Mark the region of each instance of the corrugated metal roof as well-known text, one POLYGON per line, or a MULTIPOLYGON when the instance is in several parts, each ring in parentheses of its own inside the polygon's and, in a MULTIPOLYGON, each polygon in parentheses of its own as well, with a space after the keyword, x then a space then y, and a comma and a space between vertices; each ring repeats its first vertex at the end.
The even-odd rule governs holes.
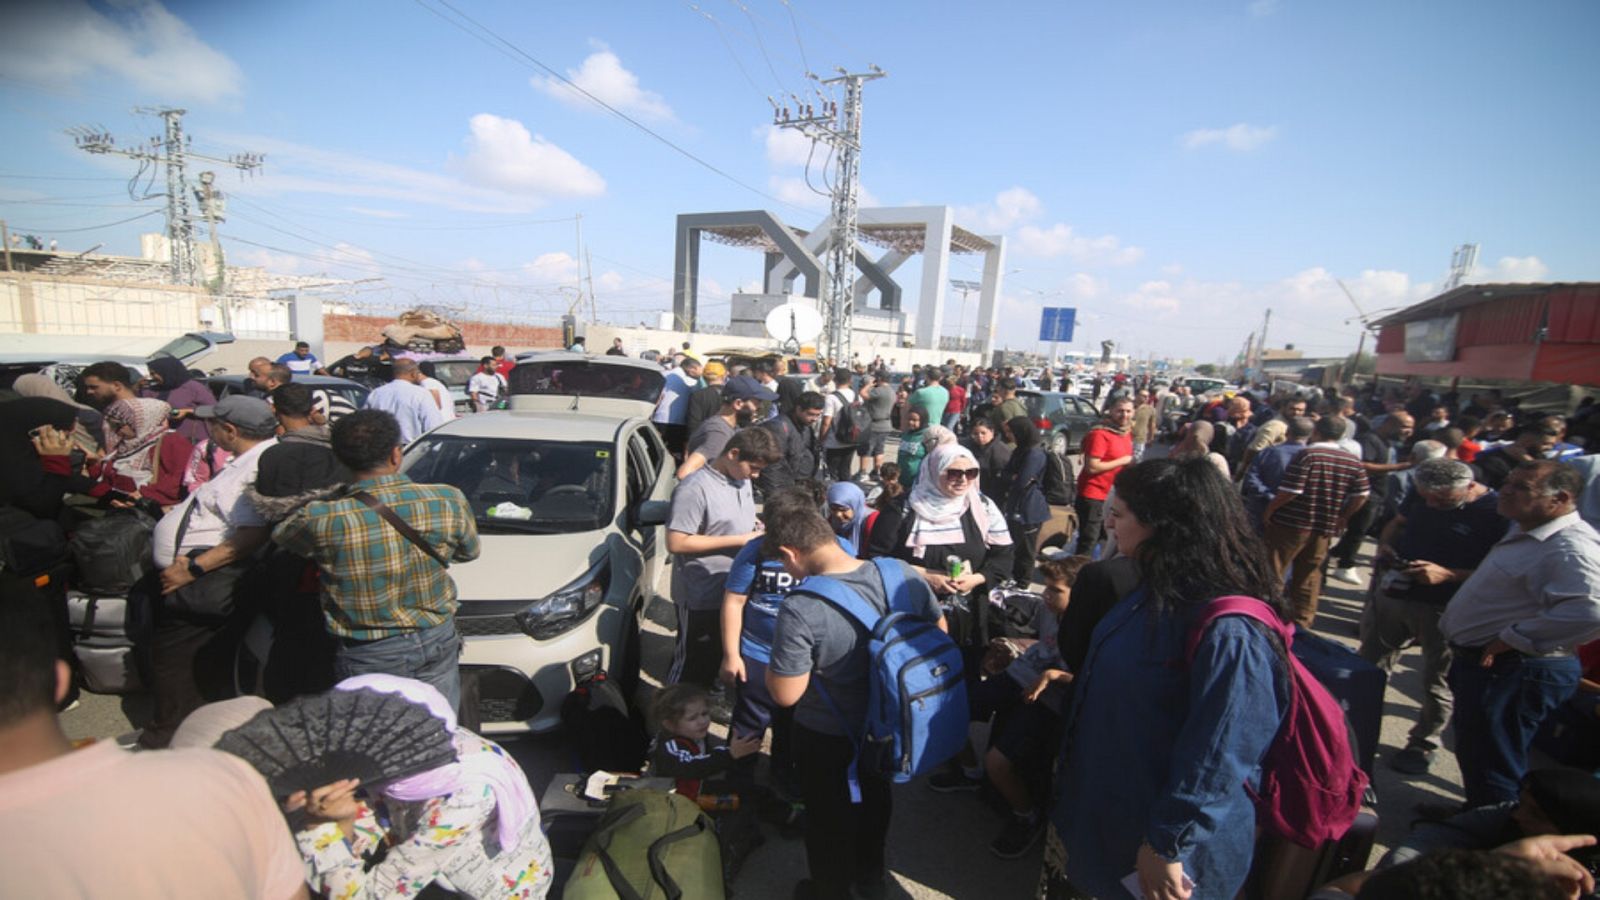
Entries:
POLYGON ((1600 290, 1600 283, 1587 282, 1583 283, 1529 283, 1462 285, 1377 320, 1372 324, 1380 326, 1440 316, 1486 303, 1518 297, 1547 294, 1561 289, 1600 290))

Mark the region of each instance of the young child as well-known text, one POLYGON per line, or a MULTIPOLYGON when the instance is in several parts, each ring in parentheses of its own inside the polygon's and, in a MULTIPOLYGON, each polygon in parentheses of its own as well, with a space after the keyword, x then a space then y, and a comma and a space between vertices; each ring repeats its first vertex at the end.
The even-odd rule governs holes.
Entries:
POLYGON ((680 683, 661 688, 651 705, 651 719, 659 730, 651 747, 650 775, 675 778, 677 793, 701 802, 717 820, 725 883, 732 885, 745 858, 765 841, 748 802, 726 783, 712 782, 713 778, 727 774, 736 761, 760 751, 761 735, 744 736, 734 733, 727 745, 714 745, 710 734, 710 695, 703 687, 688 683, 680 683), (732 809, 709 809, 711 797, 730 794, 740 799, 732 809))
POLYGON ((998 857, 1010 860, 1024 855, 1043 833, 1049 774, 1061 737, 1065 683, 1072 679, 1060 657, 1057 642, 1058 620, 1069 604, 1072 585, 1080 569, 1092 560, 1085 555, 1041 562, 1039 570, 1044 582, 1043 603, 1035 620, 1039 636, 1037 640, 995 639, 981 664, 985 678, 971 687, 969 702, 972 721, 993 719, 990 746, 980 768, 976 754, 970 746, 958 756, 958 767, 929 777, 930 788, 942 792, 977 789, 985 776, 1012 809, 1012 818, 989 848, 998 857))

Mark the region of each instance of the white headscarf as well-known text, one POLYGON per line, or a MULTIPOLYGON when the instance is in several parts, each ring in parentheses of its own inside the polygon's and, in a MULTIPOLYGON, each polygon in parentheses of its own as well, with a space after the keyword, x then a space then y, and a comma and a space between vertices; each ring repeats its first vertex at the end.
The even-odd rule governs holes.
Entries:
POLYGON ((981 468, 972 452, 958 443, 945 443, 933 448, 923 462, 907 502, 916 517, 907 544, 919 551, 926 546, 960 544, 966 540, 962 520, 969 509, 987 545, 1009 545, 1012 541, 1004 517, 994 502, 981 493, 979 481, 975 478, 966 492, 958 495, 948 491, 943 474, 945 470, 960 463, 971 470, 981 468))

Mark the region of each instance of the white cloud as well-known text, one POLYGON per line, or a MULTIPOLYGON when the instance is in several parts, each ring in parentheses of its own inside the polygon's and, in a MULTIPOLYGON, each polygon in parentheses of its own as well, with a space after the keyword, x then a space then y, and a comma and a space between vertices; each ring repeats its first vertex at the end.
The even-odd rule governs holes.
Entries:
POLYGON ((1267 16, 1276 12, 1279 6, 1279 0, 1253 0, 1248 7, 1249 11, 1252 16, 1261 17, 1267 16))
POLYGON ((560 251, 543 253, 522 268, 534 280, 547 283, 570 283, 578 280, 580 269, 578 261, 570 254, 560 251))
POLYGON ((1473 283, 1517 283, 1536 282, 1545 280, 1548 274, 1548 268, 1537 256, 1513 257, 1501 257, 1493 268, 1477 267, 1470 278, 1473 283))
POLYGON ((1172 284, 1164 280, 1143 282, 1136 290, 1123 298, 1123 304, 1128 307, 1152 313, 1157 320, 1166 320, 1176 315, 1181 309, 1182 301, 1176 296, 1172 284))
MULTIPOLYGON (((600 43, 598 49, 584 60, 578 69, 567 70, 567 77, 575 85, 618 110, 647 119, 666 120, 673 118, 673 111, 660 95, 642 88, 636 75, 623 66, 618 56, 600 43)), ((535 76, 529 80, 533 87, 560 101, 579 108, 595 108, 590 100, 559 79, 552 76, 535 76)))
POLYGON ((53 0, 41 3, 7 4, 4 27, 0 27, 0 75, 57 85, 94 74, 107 75, 164 102, 212 102, 241 93, 243 74, 231 59, 199 39, 190 27, 155 0, 128 0, 114 3, 103 13, 82 0, 53 0))
POLYGON ((467 149, 466 156, 452 162, 466 180, 483 187, 533 195, 595 196, 605 193, 605 183, 601 176, 564 150, 539 135, 532 135, 519 121, 481 112, 469 121, 470 133, 464 142, 467 149))
POLYGON ((1260 126, 1243 123, 1239 123, 1226 128, 1214 129, 1198 129, 1185 133, 1181 138, 1182 145, 1189 149, 1197 149, 1212 145, 1220 145, 1228 149, 1238 151, 1251 151, 1256 149, 1275 138, 1278 132, 1277 126, 1260 126))
POLYGON ((1142 248, 1122 245, 1120 239, 1113 235, 1090 237, 1078 235, 1072 227, 1063 223, 1058 223, 1048 228, 1026 225, 1019 229, 1014 238, 1019 255, 1045 258, 1066 257, 1081 264, 1126 265, 1139 261, 1144 255, 1142 248))
POLYGON ((606 271, 594 280, 597 291, 618 291, 626 284, 626 278, 614 271, 606 271))
POLYGON ((797 167, 806 165, 808 158, 817 161, 826 158, 825 150, 819 154, 812 153, 813 144, 812 139, 794 129, 767 125, 764 131, 764 138, 766 157, 769 164, 775 167, 797 167))
POLYGON ((992 202, 975 206, 958 206, 955 212, 958 224, 985 232, 1004 232, 1021 223, 1036 218, 1042 211, 1043 205, 1039 198, 1026 188, 1016 186, 998 193, 992 202))

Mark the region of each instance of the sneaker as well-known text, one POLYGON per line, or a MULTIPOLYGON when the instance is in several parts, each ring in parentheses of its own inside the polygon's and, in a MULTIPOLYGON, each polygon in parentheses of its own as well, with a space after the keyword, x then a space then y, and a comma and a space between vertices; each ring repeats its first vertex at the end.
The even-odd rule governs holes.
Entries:
POLYGON ((1427 773, 1435 754, 1434 751, 1418 747, 1407 747, 1390 756, 1388 760, 1389 767, 1398 772, 1410 775, 1423 775, 1427 773))
POLYGON ((1044 832, 1044 817, 1032 818, 1013 813, 998 838, 990 844, 990 850, 996 856, 1002 859, 1017 859, 1028 853, 1039 840, 1044 832))
POLYGON ((928 787, 937 792, 948 793, 977 790, 982 783, 982 779, 969 776, 959 768, 953 768, 935 773, 928 778, 928 787))
POLYGON ((1361 578, 1355 572, 1354 567, 1338 567, 1333 569, 1329 576, 1331 579, 1348 584, 1355 585, 1361 585, 1361 578))

